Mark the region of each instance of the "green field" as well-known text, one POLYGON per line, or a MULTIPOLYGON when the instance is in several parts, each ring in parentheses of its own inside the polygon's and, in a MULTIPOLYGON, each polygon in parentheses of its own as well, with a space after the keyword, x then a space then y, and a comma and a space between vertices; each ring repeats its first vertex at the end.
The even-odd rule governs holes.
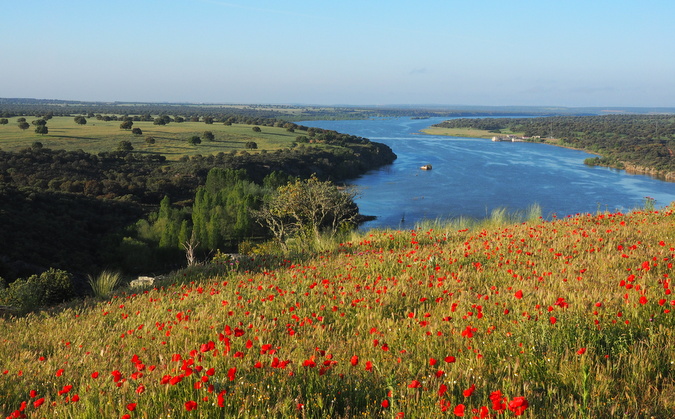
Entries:
MULTIPOLYGON (((34 125, 25 130, 19 129, 17 121, 18 117, 9 118, 9 124, 0 125, 0 149, 6 151, 16 151, 30 146, 36 141, 42 142, 43 146, 51 149, 80 150, 91 153, 116 150, 120 141, 130 141, 134 148, 134 152, 166 155, 168 160, 176 160, 185 155, 206 155, 246 150, 246 143, 252 141, 256 142, 259 150, 274 150, 289 147, 302 132, 289 132, 285 128, 261 126, 261 132, 253 132, 253 125, 235 124, 230 126, 219 123, 208 124, 197 122, 170 123, 166 125, 154 125, 152 121, 134 121, 133 127, 142 129, 142 135, 133 135, 130 130, 119 129, 122 121, 105 121, 88 118, 86 125, 78 125, 72 117, 54 117, 47 122, 49 133, 45 135, 36 134, 34 125), (216 138, 212 141, 203 140, 200 145, 190 145, 187 140, 194 135, 202 137, 204 131, 211 131, 216 138), (156 142, 152 145, 146 144, 145 137, 153 137, 156 142)), ((26 116, 29 123, 37 117, 26 116)))
POLYGON ((499 134, 486 130, 470 128, 450 128, 432 127, 434 126, 421 130, 425 133, 431 135, 436 135, 460 137, 481 138, 490 138, 490 139, 496 135, 522 135, 522 133, 517 133, 506 130, 502 130, 499 134))

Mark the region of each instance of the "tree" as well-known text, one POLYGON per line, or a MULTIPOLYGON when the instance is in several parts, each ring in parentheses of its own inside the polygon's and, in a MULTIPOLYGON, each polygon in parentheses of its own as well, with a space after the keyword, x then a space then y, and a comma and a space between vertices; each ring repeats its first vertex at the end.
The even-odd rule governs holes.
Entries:
POLYGON ((29 125, 24 119, 24 121, 19 123, 18 126, 20 129, 25 130, 29 128, 30 127, 30 123, 29 125))
POLYGON ((75 118, 74 116, 74 120, 77 124, 81 125, 85 125, 87 122, 86 118, 83 116, 76 116, 75 118))
POLYGON ((0 118, 0 125, 7 125, 9 122, 10 121, 6 118, 0 118))
POLYGON ((47 123, 48 122, 44 119, 43 119, 32 120, 31 124, 35 126, 46 125, 47 123))
POLYGON ((44 135, 48 133, 48 127, 45 125, 37 125, 35 129, 35 133, 39 134, 44 135))
POLYGON ((195 136, 190 137, 188 141, 190 145, 196 145, 201 144, 201 140, 200 137, 195 135, 195 136))
POLYGON ((155 144, 156 141, 154 137, 150 136, 147 136, 145 140, 146 144, 151 145, 155 144))
POLYGON ((134 149, 130 141, 120 141, 118 145, 118 151, 126 151, 124 152, 133 151, 133 149, 134 149))
POLYGON ((203 135, 202 136, 203 139, 208 141, 212 141, 216 138, 215 137, 212 131, 204 131, 203 135))
POLYGON ((269 228, 279 242, 283 244, 287 237, 294 235, 309 235, 318 240, 322 232, 334 235, 341 227, 355 223, 358 212, 358 208, 354 201, 356 194, 351 190, 341 190, 329 181, 322 182, 313 176, 306 180, 297 180, 277 189, 276 193, 268 197, 260 210, 253 211, 254 216, 260 224, 269 228))
POLYGON ((213 124, 213 117, 209 116, 204 116, 203 119, 204 123, 207 124, 213 124))
POLYGON ((133 122, 131 119, 126 119, 120 124, 120 128, 125 130, 129 130, 132 128, 133 122))
POLYGON ((141 136, 143 133, 141 129, 137 127, 136 127, 132 129, 132 134, 139 136, 141 136))
POLYGON ((256 126, 252 127, 252 129, 253 131, 258 133, 261 132, 261 128, 259 126, 256 126))
POLYGON ((250 141, 245 144, 246 149, 256 149, 258 148, 257 143, 253 141, 250 141))

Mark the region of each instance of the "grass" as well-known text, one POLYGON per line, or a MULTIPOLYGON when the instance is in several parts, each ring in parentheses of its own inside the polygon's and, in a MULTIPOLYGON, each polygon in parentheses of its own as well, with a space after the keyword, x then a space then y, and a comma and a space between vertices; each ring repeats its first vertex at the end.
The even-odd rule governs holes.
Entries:
POLYGON ((111 296, 115 288, 119 286, 122 278, 120 273, 105 270, 96 277, 95 278, 90 276, 88 282, 90 285, 94 294, 98 298, 106 299, 111 296))
POLYGON ((422 130, 422 132, 431 135, 448 136, 491 139, 493 137, 497 135, 513 135, 522 136, 522 133, 515 133, 508 130, 504 130, 499 134, 485 130, 470 128, 452 128, 430 127, 422 130))
MULTIPOLYGON (((250 141, 256 142, 259 150, 273 150, 289 147, 302 132, 288 132, 285 128, 275 127, 261 127, 261 132, 257 133, 252 130, 253 125, 235 124, 228 126, 221 123, 207 124, 200 122, 171 123, 163 126, 155 125, 151 122, 135 121, 132 128, 140 128, 143 134, 139 136, 133 135, 130 130, 123 130, 119 128, 121 121, 101 121, 89 117, 86 125, 78 125, 72 117, 54 117, 47 122, 49 133, 45 135, 35 134, 33 125, 25 131, 18 128, 15 118, 9 118, 9 124, 0 126, 0 149, 7 151, 16 151, 30 146, 37 140, 45 147, 53 149, 77 150, 81 149, 86 152, 95 153, 106 151, 115 151, 120 141, 131 141, 135 152, 165 155, 168 160, 176 160, 185 155, 190 156, 200 154, 205 155, 246 150, 245 144, 250 141), (215 141, 205 141, 195 146, 188 144, 188 139, 194 135, 201 136, 205 131, 211 131, 215 136, 215 141), (152 145, 146 144, 145 138, 149 136, 154 137, 157 142, 152 145)), ((36 118, 26 117, 29 122, 36 118)))
POLYGON ((462 220, 404 231, 383 230, 355 233, 340 243, 322 243, 322 252, 293 255, 259 255, 196 267, 177 273, 164 283, 144 291, 120 290, 106 301, 87 300, 46 313, 0 319, 0 413, 7 416, 22 408, 26 417, 84 418, 103 417, 202 418, 304 417, 390 417, 423 418, 470 416, 548 418, 675 417, 675 299, 670 290, 675 251, 675 207, 659 210, 640 210, 625 214, 602 212, 545 221, 536 217, 536 208, 518 218, 497 211, 485 222, 462 220))

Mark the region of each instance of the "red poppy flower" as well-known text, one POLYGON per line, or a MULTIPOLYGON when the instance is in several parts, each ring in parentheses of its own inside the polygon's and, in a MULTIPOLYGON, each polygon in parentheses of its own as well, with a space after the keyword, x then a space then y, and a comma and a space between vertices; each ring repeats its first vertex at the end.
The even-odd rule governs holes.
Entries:
POLYGON ((421 387, 421 383, 417 380, 413 380, 408 386, 410 388, 417 388, 421 387))
POLYGON ((352 356, 350 362, 352 366, 356 366, 358 364, 359 360, 358 356, 357 355, 353 355, 355 356, 352 356))
POLYGON ((517 416, 522 415, 529 405, 527 401, 524 397, 520 396, 514 398, 510 403, 509 401, 508 409, 513 412, 517 416))
POLYGON ((126 408, 130 411, 134 411, 136 408, 137 404, 135 403, 131 403, 127 404, 126 408))
POLYGON ((521 290, 519 290, 515 292, 514 297, 518 299, 522 299, 523 295, 523 291, 521 290))
POLYGON ((381 406, 384 408, 388 408, 390 405, 389 401, 386 399, 385 399, 381 402, 381 406))
POLYGON ((37 408, 42 405, 45 401, 44 397, 42 398, 40 398, 34 401, 33 404, 34 407, 37 408))
POLYGON ((185 407, 186 411, 191 411, 196 409, 197 407, 197 402, 190 400, 192 401, 185 402, 185 407))
POLYGON ((465 408, 464 404, 458 404, 455 408, 453 412, 456 416, 461 417, 463 417, 465 412, 465 408))
POLYGON ((236 372, 237 371, 236 367, 232 367, 234 368, 230 368, 228 372, 228 377, 230 381, 234 381, 235 380, 236 372))
POLYGON ((464 397, 469 397, 474 393, 475 389, 475 384, 472 384, 469 388, 463 391, 463 393, 464 397))

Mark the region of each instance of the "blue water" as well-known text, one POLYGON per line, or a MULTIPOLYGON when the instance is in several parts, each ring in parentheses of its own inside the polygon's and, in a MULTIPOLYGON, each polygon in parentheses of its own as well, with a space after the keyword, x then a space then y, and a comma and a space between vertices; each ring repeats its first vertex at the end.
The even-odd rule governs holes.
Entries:
POLYGON ((405 118, 382 119, 339 121, 306 121, 299 124, 360 136, 389 145, 399 157, 392 165, 370 172, 351 182, 359 191, 357 202, 362 214, 378 216, 376 220, 365 224, 363 228, 383 227, 400 228, 411 228, 421 219, 445 219, 463 216, 481 218, 488 216, 493 209, 504 208, 510 211, 523 211, 536 202, 546 218, 601 211, 626 211, 644 206, 645 197, 656 198, 656 206, 661 207, 675 201, 675 183, 665 182, 649 177, 601 167, 588 167, 582 161, 592 154, 548 145, 532 143, 493 142, 486 139, 463 138, 425 135, 420 130, 449 118, 435 118, 420 120, 405 118), (431 164, 434 168, 429 171, 419 170, 423 164, 431 164))

